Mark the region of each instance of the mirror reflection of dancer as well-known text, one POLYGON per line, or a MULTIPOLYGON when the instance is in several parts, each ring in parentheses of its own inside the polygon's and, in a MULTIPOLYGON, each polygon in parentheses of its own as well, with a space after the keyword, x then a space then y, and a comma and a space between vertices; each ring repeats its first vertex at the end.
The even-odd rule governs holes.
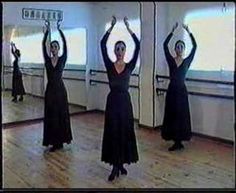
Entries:
POLYGON ((114 50, 116 57, 116 61, 114 64, 109 58, 106 45, 110 34, 113 28, 116 23, 116 19, 113 15, 111 26, 107 31, 103 37, 101 41, 101 49, 103 58, 107 72, 109 81, 110 91, 108 95, 107 100, 105 114, 105 121, 103 137, 102 148, 102 156, 101 160, 113 166, 112 172, 109 176, 108 180, 111 181, 117 176, 118 178, 119 173, 127 175, 127 171, 122 164, 128 163, 126 164, 134 163, 138 161, 138 154, 136 142, 136 138, 134 130, 134 122, 132 105, 130 96, 128 90, 129 86, 129 82, 131 74, 135 67, 137 61, 140 48, 140 42, 136 36, 129 27, 129 24, 125 16, 124 21, 128 31, 132 37, 135 43, 135 49, 133 57, 129 63, 124 63, 124 57, 126 50, 126 44, 122 41, 118 41, 115 45, 114 50))
POLYGON ((52 53, 52 57, 48 57, 46 46, 46 41, 49 31, 50 26, 47 20, 45 24, 46 26, 46 32, 45 32, 42 44, 43 48, 43 53, 47 75, 48 80, 45 93, 44 123, 43 144, 44 146, 53 145, 50 151, 55 151, 55 150, 63 148, 63 143, 71 143, 72 138, 72 134, 70 120, 69 109, 68 105, 67 92, 62 79, 62 75, 64 67, 66 62, 67 56, 67 49, 66 40, 62 31, 60 28, 60 22, 57 23, 57 28, 61 36, 63 43, 63 54, 59 58, 58 54, 60 47, 59 42, 55 40, 50 43, 50 52, 52 53))
POLYGON ((175 59, 170 53, 168 48, 168 44, 173 35, 174 30, 178 27, 178 23, 176 23, 171 32, 167 37, 164 43, 164 50, 167 62, 169 67, 170 81, 167 92, 166 99, 165 111, 162 129, 161 134, 163 139, 168 140, 172 140, 176 143, 167 150, 172 151, 185 148, 181 142, 184 140, 190 140, 192 135, 191 130, 191 124, 189 106, 187 89, 185 85, 185 77, 191 63, 194 57, 196 51, 197 45, 195 40, 192 34, 186 25, 183 25, 183 27, 188 33, 191 39, 193 47, 190 54, 187 58, 183 59, 183 55, 185 50, 185 43, 179 39, 175 44, 175 49, 176 55, 175 59))
POLYGON ((12 86, 12 94, 13 98, 12 100, 13 102, 17 102, 17 95, 20 95, 19 101, 23 101, 23 95, 26 95, 25 90, 23 85, 22 74, 19 68, 19 65, 18 65, 20 58, 21 54, 19 48, 18 50, 13 42, 11 42, 11 51, 15 59, 13 63, 13 69, 12 86))

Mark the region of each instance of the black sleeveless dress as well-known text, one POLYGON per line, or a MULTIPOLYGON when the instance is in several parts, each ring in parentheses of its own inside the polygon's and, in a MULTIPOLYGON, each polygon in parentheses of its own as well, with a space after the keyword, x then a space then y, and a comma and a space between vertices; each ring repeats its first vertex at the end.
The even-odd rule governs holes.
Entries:
POLYGON ((69 110, 68 105, 67 92, 62 79, 62 75, 64 67, 66 62, 67 56, 67 50, 65 38, 61 30, 59 30, 64 44, 63 55, 59 58, 56 66, 54 67, 51 62, 51 58, 48 55, 46 49, 46 42, 48 31, 45 33, 43 41, 43 52, 48 81, 46 88, 45 95, 44 121, 43 142, 43 146, 54 145, 64 143, 70 143, 72 139, 72 134, 70 120, 69 110))
POLYGON ((194 57, 197 45, 194 38, 192 34, 189 35, 192 41, 193 47, 189 56, 183 60, 182 64, 178 67, 174 59, 171 55, 168 48, 168 44, 170 40, 174 33, 170 33, 166 39, 164 43, 164 50, 167 62, 169 67, 170 81, 167 92, 166 97, 165 107, 165 111, 161 133, 163 139, 168 140, 180 141, 185 140, 187 141, 190 140, 192 135, 191 130, 191 123, 189 107, 188 94, 187 89, 185 85, 185 80, 186 74, 192 61, 194 57))
POLYGON ((133 111, 132 107, 131 100, 128 90, 130 77, 132 72, 135 67, 137 60, 140 47, 140 43, 135 34, 132 35, 134 41, 136 46, 133 58, 130 62, 126 64, 125 68, 119 75, 117 72, 113 63, 109 58, 107 52, 106 44, 109 36, 109 32, 106 33, 101 41, 101 48, 104 61, 108 76, 110 89, 110 93, 108 95, 106 104, 104 129, 102 145, 102 155, 101 160, 112 165, 122 164, 125 163, 129 164, 138 161, 138 154, 136 142, 136 138, 134 128, 134 124, 133 111))

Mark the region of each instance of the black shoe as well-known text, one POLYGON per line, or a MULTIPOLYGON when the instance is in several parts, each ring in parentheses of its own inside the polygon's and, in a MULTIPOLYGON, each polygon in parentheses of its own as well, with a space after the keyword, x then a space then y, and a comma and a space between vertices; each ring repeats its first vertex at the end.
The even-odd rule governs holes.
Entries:
POLYGON ((168 147, 168 151, 173 151, 183 149, 184 147, 182 143, 175 143, 174 145, 169 148, 168 147))
POLYGON ((17 102, 17 98, 15 96, 12 100, 12 102, 17 102))
POLYGON ((23 101, 23 96, 20 96, 19 101, 23 101))
POLYGON ((57 144, 57 149, 62 149, 63 148, 63 144, 59 144, 58 146, 57 144))
POLYGON ((54 144, 49 150, 51 152, 53 152, 57 150, 57 148, 54 144))
POLYGON ((51 147, 49 151, 52 152, 54 152, 55 151, 63 148, 63 144, 59 144, 57 145, 53 145, 53 147, 51 147))
POLYGON ((123 166, 122 164, 119 168, 120 171, 122 175, 127 175, 128 172, 127 171, 123 166))
POLYGON ((180 149, 184 149, 184 145, 181 143, 179 144, 180 148, 180 149))
POLYGON ((112 171, 108 178, 108 181, 113 181, 117 175, 118 178, 119 176, 119 171, 118 167, 113 167, 112 171))

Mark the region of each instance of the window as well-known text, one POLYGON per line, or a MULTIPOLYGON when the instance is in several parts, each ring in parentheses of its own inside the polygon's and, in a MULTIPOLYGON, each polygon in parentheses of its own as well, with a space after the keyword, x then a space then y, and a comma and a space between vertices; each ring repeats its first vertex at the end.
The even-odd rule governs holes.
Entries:
MULTIPOLYGON (((198 46, 196 54, 189 70, 196 71, 212 71, 217 72, 226 73, 234 71, 235 57, 235 21, 234 8, 230 8, 225 12, 218 8, 219 9, 207 9, 195 11, 190 13, 186 15, 184 23, 188 24, 188 25, 194 36, 196 40, 198 46)), ((186 45, 186 54, 189 55, 191 48, 191 43, 190 39, 185 32, 184 38, 186 45)), ((233 73, 231 73, 232 77, 229 79, 233 79, 233 73)))
MULTIPOLYGON (((21 53, 21 63, 37 63, 42 64, 44 61, 42 53, 42 45, 43 33, 37 33, 39 34, 27 35, 28 36, 12 37, 11 39, 15 44, 18 50, 19 49, 21 53)), ((12 62, 14 59, 14 58, 12 54, 11 55, 12 62)))
MULTIPOLYGON (((132 59, 135 47, 134 41, 133 40, 131 36, 127 30, 125 25, 123 21, 117 21, 117 22, 113 29, 111 34, 110 35, 108 40, 107 45, 108 54, 112 61, 115 61, 116 59, 114 52, 114 46, 117 41, 121 40, 125 42, 126 46, 126 50, 125 59, 124 57, 125 62, 129 62, 132 59)), ((138 20, 129 20, 130 28, 136 35, 140 41, 140 20, 136 19, 138 20)), ((140 64, 140 56, 139 56, 136 64, 136 68, 139 68, 140 64)), ((108 30, 111 25, 110 21, 109 23, 107 23, 105 27, 105 31, 108 30)))
MULTIPOLYGON (((67 61, 66 63, 70 65, 84 65, 86 64, 87 56, 86 30, 85 28, 77 28, 73 29, 62 30, 65 36, 67 44, 67 50, 68 54, 67 61)), ((63 46, 62 41, 60 35, 58 31, 53 31, 51 37, 51 41, 56 40, 58 40, 60 45, 61 45, 61 49, 60 50, 62 54, 63 46)))

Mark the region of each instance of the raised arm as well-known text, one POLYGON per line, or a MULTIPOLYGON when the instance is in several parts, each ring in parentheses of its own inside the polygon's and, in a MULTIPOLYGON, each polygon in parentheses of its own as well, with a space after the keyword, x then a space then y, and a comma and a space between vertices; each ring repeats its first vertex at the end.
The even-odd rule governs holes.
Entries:
POLYGON ((167 37, 164 42, 163 46, 165 55, 168 65, 172 64, 172 62, 174 59, 172 55, 170 53, 168 46, 169 42, 172 37, 175 30, 178 26, 178 23, 176 23, 173 27, 172 31, 171 32, 167 37))
POLYGON ((47 48, 46 43, 49 31, 49 22, 46 21, 45 23, 46 27, 46 33, 45 31, 42 43, 43 53, 44 59, 46 60, 50 58, 47 52, 47 48))
POLYGON ((132 59, 130 60, 129 64, 129 68, 132 70, 135 68, 137 61, 140 49, 140 42, 135 34, 133 32, 132 37, 133 39, 135 44, 135 48, 132 59))
POLYGON ((189 55, 185 60, 187 60, 187 63, 189 67, 193 59, 197 48, 197 44, 195 39, 193 35, 189 30, 188 26, 183 24, 184 29, 187 31, 190 37, 192 44, 192 49, 189 55))
POLYGON ((12 41, 11 44, 11 51, 14 57, 17 58, 17 55, 15 53, 16 47, 14 43, 12 41))
POLYGON ((169 58, 173 58, 171 54, 170 53, 168 46, 169 42, 173 35, 173 32, 171 32, 167 37, 164 42, 163 46, 165 55, 168 61, 169 58))
POLYGON ((111 26, 104 35, 100 43, 102 54, 104 62, 106 68, 109 69, 111 67, 112 63, 112 62, 109 57, 108 55, 107 48, 107 41, 112 30, 116 22, 116 17, 115 19, 114 15, 112 21, 111 26))
POLYGON ((128 64, 128 68, 132 71, 133 71, 136 65, 140 49, 140 42, 134 32, 130 29, 128 21, 128 19, 126 16, 124 19, 124 22, 128 31, 132 37, 135 44, 135 48, 132 59, 130 60, 128 64))
POLYGON ((66 59, 67 57, 67 45, 66 40, 64 34, 60 28, 60 21, 57 22, 57 27, 59 31, 60 35, 62 39, 63 45, 63 52, 62 57, 66 59))

